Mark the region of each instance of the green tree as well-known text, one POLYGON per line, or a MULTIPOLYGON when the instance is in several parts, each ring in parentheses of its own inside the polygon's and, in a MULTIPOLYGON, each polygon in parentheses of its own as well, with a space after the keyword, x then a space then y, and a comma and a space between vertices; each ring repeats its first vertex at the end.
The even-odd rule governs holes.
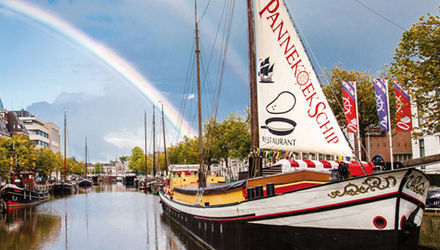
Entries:
POLYGON ((104 169, 104 168, 101 163, 98 163, 94 164, 94 173, 97 174, 103 173, 104 169))
POLYGON ((440 133, 440 42, 440 17, 432 15, 428 13, 427 17, 421 17, 420 22, 416 23, 408 30, 404 32, 395 53, 394 59, 390 66, 390 72, 398 79, 400 83, 406 86, 417 105, 419 116, 423 118, 423 123, 419 125, 420 132, 416 135, 430 135, 440 133))
POLYGON ((129 161, 129 157, 127 156, 122 156, 118 158, 120 159, 119 160, 123 163, 127 161, 128 159, 129 161))
MULTIPOLYGON (((11 164, 11 160, 9 159, 7 149, 3 147, 0 147, 0 177, 4 178, 5 179, 10 179, 9 172, 11 164)), ((0 138, 1 141, 3 138, 0 138)), ((0 143, 1 145, 1 142, 0 143)))
POLYGON ((250 135, 247 121, 239 115, 230 114, 227 119, 220 123, 212 119, 207 123, 205 125, 205 141, 206 149, 205 158, 208 164, 210 164, 212 158, 218 161, 224 160, 227 163, 228 158, 238 159, 242 159, 248 155, 250 150, 250 135))
POLYGON ((35 144, 29 140, 27 135, 19 134, 13 136, 9 139, 5 139, 0 142, 2 143, 1 147, 6 149, 6 157, 10 159, 8 166, 8 169, 12 169, 13 172, 33 171, 35 167, 36 163, 37 157, 35 150, 35 144))
POLYGON ((145 158, 144 151, 139 147, 137 146, 132 149, 132 154, 131 154, 129 163, 128 167, 131 171, 144 172, 145 172, 145 158))
POLYGON ((47 176, 49 176, 52 171, 54 171, 57 165, 56 158, 56 154, 52 151, 50 149, 43 147, 45 148, 40 148, 36 150, 37 157, 36 166, 36 170, 46 175, 47 176))

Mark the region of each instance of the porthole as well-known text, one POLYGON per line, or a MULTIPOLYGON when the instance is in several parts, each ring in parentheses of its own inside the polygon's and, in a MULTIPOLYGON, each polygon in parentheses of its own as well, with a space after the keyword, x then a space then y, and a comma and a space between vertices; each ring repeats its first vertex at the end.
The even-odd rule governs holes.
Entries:
POLYGON ((376 228, 380 229, 384 229, 386 227, 387 223, 386 219, 384 217, 380 216, 376 216, 373 220, 373 224, 377 227, 376 228))

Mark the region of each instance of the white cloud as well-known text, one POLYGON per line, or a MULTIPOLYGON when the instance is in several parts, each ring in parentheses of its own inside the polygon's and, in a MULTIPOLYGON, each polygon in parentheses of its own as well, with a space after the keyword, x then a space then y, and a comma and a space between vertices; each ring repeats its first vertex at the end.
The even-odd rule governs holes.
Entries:
POLYGON ((187 94, 185 98, 188 99, 194 99, 195 98, 195 94, 188 94, 188 96, 187 94))
POLYGON ((131 149, 136 146, 140 146, 144 144, 144 142, 142 136, 131 133, 127 131, 120 131, 116 132, 111 132, 104 136, 104 140, 109 143, 114 145, 115 146, 120 149, 131 149))

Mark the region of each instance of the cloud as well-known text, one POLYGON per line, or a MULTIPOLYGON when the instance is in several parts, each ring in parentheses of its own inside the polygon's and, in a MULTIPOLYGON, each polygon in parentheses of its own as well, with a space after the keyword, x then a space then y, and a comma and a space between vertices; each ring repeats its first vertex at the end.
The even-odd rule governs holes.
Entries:
POLYGON ((139 134, 135 135, 126 130, 122 130, 124 131, 111 132, 104 136, 104 140, 109 143, 113 145, 119 149, 126 149, 130 150, 136 146, 142 147, 144 143, 143 136, 139 134))
POLYGON ((102 95, 93 95, 82 93, 71 93, 61 92, 53 103, 44 102, 34 103, 26 108, 28 110, 43 121, 49 121, 58 125, 62 135, 63 127, 63 111, 66 110, 67 116, 67 157, 73 156, 80 160, 84 160, 84 143, 86 135, 88 139, 88 150, 91 161, 107 161, 117 156, 126 155, 130 155, 132 146, 139 145, 143 145, 143 119, 144 111, 150 113, 151 105, 148 101, 130 88, 114 88, 102 95))
POLYGON ((195 98, 195 94, 188 94, 184 97, 187 99, 194 99, 195 98))

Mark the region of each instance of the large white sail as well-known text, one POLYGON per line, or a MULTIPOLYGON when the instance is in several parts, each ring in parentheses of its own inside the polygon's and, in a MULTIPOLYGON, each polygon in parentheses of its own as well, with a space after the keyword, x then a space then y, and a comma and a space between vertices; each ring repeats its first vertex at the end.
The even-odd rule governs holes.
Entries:
POLYGON ((282 0, 256 0, 255 11, 256 40, 257 50, 257 64, 258 74, 257 78, 259 125, 260 147, 268 149, 350 156, 352 152, 323 93, 322 89, 301 41, 282 0))

